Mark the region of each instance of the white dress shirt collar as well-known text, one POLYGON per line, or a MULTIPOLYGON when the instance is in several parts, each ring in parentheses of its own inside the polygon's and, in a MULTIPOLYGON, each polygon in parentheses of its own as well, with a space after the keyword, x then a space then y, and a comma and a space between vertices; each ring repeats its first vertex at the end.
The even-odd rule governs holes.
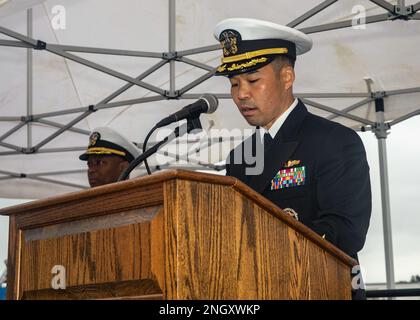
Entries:
POLYGON ((274 139, 276 135, 285 121, 289 115, 294 109, 298 104, 298 100, 296 97, 294 101, 291 105, 280 117, 278 117, 268 131, 264 128, 260 126, 260 135, 263 143, 264 133, 268 132, 273 139, 274 139))

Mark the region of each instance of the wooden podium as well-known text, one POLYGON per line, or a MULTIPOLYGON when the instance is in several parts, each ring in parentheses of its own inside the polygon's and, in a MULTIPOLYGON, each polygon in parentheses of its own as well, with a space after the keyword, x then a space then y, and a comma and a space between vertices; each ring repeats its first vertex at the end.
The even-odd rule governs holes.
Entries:
POLYGON ((351 299, 350 268, 358 263, 306 227, 284 213, 275 205, 234 178, 179 170, 169 170, 145 177, 3 209, 0 214, 10 216, 7 299, 351 299), (65 289, 53 289, 54 277, 60 273, 65 277, 65 289))

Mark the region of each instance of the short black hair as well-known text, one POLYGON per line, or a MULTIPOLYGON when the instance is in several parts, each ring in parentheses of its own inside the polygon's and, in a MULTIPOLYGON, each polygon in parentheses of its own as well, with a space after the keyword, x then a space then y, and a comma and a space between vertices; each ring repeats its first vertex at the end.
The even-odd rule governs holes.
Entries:
POLYGON ((274 68, 279 70, 285 65, 289 65, 293 68, 295 68, 295 65, 296 59, 291 57, 287 55, 279 55, 275 57, 275 58, 272 62, 274 68))

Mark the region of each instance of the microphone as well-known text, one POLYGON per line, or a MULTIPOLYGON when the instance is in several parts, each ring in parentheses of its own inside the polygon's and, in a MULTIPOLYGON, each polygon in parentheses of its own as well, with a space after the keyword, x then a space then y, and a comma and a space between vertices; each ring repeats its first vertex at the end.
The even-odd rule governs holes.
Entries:
POLYGON ((205 113, 210 114, 216 111, 218 104, 218 99, 214 95, 208 94, 204 94, 200 99, 193 103, 187 106, 165 118, 158 123, 157 123, 156 127, 159 128, 184 119, 193 118, 197 118, 201 113, 205 113))

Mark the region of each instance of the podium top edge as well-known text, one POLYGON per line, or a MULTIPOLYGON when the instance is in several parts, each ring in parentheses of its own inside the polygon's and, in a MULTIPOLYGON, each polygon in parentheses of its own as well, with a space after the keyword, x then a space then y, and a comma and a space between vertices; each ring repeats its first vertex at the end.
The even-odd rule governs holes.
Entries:
POLYGON ((0 216, 9 216, 25 212, 29 209, 33 210, 39 208, 73 201, 77 199, 84 199, 109 194, 113 192, 131 189, 156 184, 175 179, 186 179, 194 181, 198 181, 226 185, 234 185, 239 182, 236 178, 227 176, 177 169, 168 169, 146 176, 137 177, 130 179, 80 191, 72 192, 36 200, 17 205, 7 207, 0 209, 0 216))

